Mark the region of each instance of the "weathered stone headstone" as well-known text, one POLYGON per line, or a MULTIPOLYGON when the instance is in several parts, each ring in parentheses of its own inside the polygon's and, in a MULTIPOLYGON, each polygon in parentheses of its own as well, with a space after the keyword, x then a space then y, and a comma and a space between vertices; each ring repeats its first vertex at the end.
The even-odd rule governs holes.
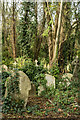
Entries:
MULTIPOLYGON (((70 84, 69 79, 71 81, 72 76, 73 78, 73 74, 69 73, 65 73, 64 75, 63 73, 62 79, 65 79, 63 80, 67 82, 67 86, 71 85, 70 84)), ((61 84, 62 84, 62 83, 61 82, 61 84)))
MULTIPOLYGON (((46 86, 50 87, 53 86, 54 86, 55 89, 55 77, 51 75, 47 74, 45 74, 45 78, 47 81, 46 86)), ((42 91, 46 90, 45 89, 41 84, 38 88, 38 95, 40 95, 42 91)))
POLYGON ((47 81, 46 85, 49 86, 49 87, 54 85, 54 89, 55 87, 55 77, 51 75, 47 74, 45 74, 45 78, 47 81))
MULTIPOLYGON (((29 93, 29 92, 31 89, 31 83, 28 77, 24 72, 20 71, 18 71, 19 75, 19 89, 20 93, 13 93, 12 96, 16 99, 20 98, 21 99, 25 101, 24 107, 26 107, 28 99, 29 93)), ((6 80, 9 80, 5 82, 6 91, 5 92, 5 97, 7 97, 7 91, 8 93, 7 89, 7 85, 10 80, 11 80, 10 77, 6 80)), ((15 74, 14 72, 13 75, 15 74)))

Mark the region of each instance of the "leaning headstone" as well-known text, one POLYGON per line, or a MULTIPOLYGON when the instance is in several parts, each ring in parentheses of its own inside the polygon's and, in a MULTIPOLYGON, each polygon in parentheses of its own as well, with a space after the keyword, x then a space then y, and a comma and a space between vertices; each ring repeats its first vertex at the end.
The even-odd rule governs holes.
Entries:
MULTIPOLYGON (((28 77, 24 72, 20 71, 18 71, 19 75, 19 80, 18 78, 19 84, 19 92, 21 93, 18 93, 14 92, 16 93, 11 93, 12 96, 16 99, 20 98, 21 99, 25 101, 24 107, 26 107, 28 100, 29 92, 31 89, 31 83, 28 77)), ((7 97, 7 93, 8 93, 7 89, 7 85, 11 79, 10 76, 5 83, 6 90, 5 93, 5 99, 7 97)), ((13 73, 13 77, 14 75, 16 73, 13 73)))
MULTIPOLYGON (((55 89, 55 77, 51 75, 47 74, 45 74, 45 78, 47 81, 46 86, 50 87, 53 86, 54 86, 55 89)), ((45 89, 41 84, 38 88, 38 95, 40 95, 42 91, 46 90, 45 89)))

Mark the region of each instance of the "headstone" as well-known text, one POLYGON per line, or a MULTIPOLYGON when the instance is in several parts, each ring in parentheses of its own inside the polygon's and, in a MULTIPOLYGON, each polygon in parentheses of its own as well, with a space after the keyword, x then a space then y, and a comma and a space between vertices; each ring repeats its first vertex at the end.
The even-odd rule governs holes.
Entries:
POLYGON ((35 61, 35 65, 38 66, 38 63, 37 65, 38 61, 36 59, 35 61))
POLYGON ((69 73, 65 73, 64 75, 63 73, 62 79, 65 79, 63 80, 67 82, 67 86, 71 85, 70 84, 69 79, 71 81, 72 76, 73 78, 73 74, 69 73))
POLYGON ((38 97, 41 93, 41 92, 45 90, 43 86, 41 84, 38 88, 38 97))
MULTIPOLYGON (((16 99, 20 98, 21 99, 25 101, 24 107, 26 107, 28 99, 29 93, 29 92, 31 89, 31 83, 28 77, 24 72, 20 71, 18 71, 19 75, 19 89, 20 93, 13 93, 12 96, 16 99)), ((7 96, 7 91, 8 93, 7 88, 7 84, 10 80, 10 76, 8 79, 9 80, 5 82, 6 91, 5 92, 5 99, 7 96)), ((13 74, 14 74, 14 73, 13 72, 13 74)))
MULTIPOLYGON (((47 74, 45 74, 45 78, 47 81, 46 86, 50 87, 53 86, 54 86, 55 89, 55 77, 51 75, 47 74)), ((45 89, 41 84, 38 88, 38 95, 40 95, 42 91, 46 90, 45 89)))
POLYGON ((45 78, 47 81, 46 85, 49 86, 49 87, 54 85, 54 89, 55 87, 55 77, 51 75, 47 74, 45 74, 45 78))

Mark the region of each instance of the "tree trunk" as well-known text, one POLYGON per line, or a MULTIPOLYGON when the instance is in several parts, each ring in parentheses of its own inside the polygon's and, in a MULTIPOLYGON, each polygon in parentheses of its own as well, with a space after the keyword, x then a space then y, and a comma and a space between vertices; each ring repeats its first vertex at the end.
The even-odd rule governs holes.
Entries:
POLYGON ((41 46, 41 45, 43 38, 42 33, 43 35, 45 24, 45 9, 44 11, 45 7, 45 3, 43 1, 43 17, 39 31, 39 35, 37 34, 38 30, 37 25, 38 27, 37 16, 37 2, 36 5, 35 9, 36 19, 36 25, 37 23, 36 28, 36 36, 35 47, 34 56, 34 60, 37 59, 38 59, 39 54, 41 46))
MULTIPOLYGON (((52 65, 53 51, 53 45, 52 32, 52 23, 50 23, 51 19, 51 17, 49 13, 49 9, 47 9, 46 14, 47 20, 47 24, 49 28, 48 35, 49 33, 48 40, 48 44, 49 58, 49 63, 50 69, 52 65)), ((49 5, 47 1, 46 6, 46 8, 49 8, 49 5)))
POLYGON ((37 30, 38 32, 37 25, 38 27, 37 16, 37 1, 35 4, 35 13, 36 25, 36 31, 35 36, 36 34, 35 39, 35 43, 34 47, 35 45, 34 50, 34 60, 37 59, 38 59, 38 52, 37 51, 38 41, 37 30))
POLYGON ((5 11, 6 13, 5 8, 5 4, 4 0, 3 0, 3 4, 2 15, 2 31, 3 43, 5 47, 6 45, 6 24, 5 11))
POLYGON ((15 6, 16 2, 15 4, 14 0, 13 1, 13 9, 12 22, 12 43, 13 55, 14 60, 16 57, 16 36, 15 23, 15 6))
MULTIPOLYGON (((65 60, 64 59, 65 59, 65 57, 63 53, 63 49, 64 49, 64 47, 67 47, 63 45, 67 45, 67 43, 66 40, 69 38, 70 35, 70 32, 71 31, 70 28, 71 28, 71 25, 70 25, 70 19, 69 19, 70 13, 68 11, 69 11, 70 8, 72 6, 70 4, 67 4, 67 3, 63 3, 63 10, 62 10, 62 20, 61 20, 62 22, 61 22, 60 38, 59 38, 59 49, 58 49, 58 64, 59 64, 60 71, 63 72, 64 66, 65 66, 65 60), (67 13, 68 12, 68 13, 67 13), (65 13, 66 13, 66 14, 65 13), (68 32, 69 31, 69 32, 68 32)), ((70 59, 70 53, 69 56, 66 56, 68 60, 70 59)), ((69 47, 70 44, 68 43, 68 47, 69 47)), ((66 62, 68 62, 66 61, 66 62)), ((69 42, 69 41, 68 41, 69 42)), ((67 49, 68 49, 68 48, 67 49)), ((66 52, 66 51, 65 51, 66 52)))
POLYGON ((54 54, 53 58, 53 62, 56 62, 58 49, 59 36, 60 33, 61 23, 62 12, 63 0, 61 0, 60 11, 59 16, 58 25, 56 37, 54 49, 54 51, 53 56, 54 54))
MULTIPOLYGON (((59 12, 59 3, 58 5, 58 9, 56 11, 55 22, 55 26, 53 34, 53 56, 54 58, 54 50, 56 37, 58 25, 59 12)), ((52 65, 53 63, 53 59, 52 60, 52 65)))

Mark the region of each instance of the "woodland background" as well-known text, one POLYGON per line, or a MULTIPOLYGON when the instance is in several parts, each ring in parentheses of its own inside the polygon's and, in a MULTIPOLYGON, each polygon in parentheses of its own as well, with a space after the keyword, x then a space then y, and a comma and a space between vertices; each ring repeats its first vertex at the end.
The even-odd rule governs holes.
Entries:
MULTIPOLYGON (((79 109, 75 106, 74 101, 75 100, 77 101, 79 89, 80 85, 79 87, 80 74, 79 73, 76 81, 75 78, 72 82, 71 80, 71 84, 68 88, 64 89, 65 86, 59 86, 59 81, 60 83, 61 79, 60 75, 64 75, 62 74, 68 72, 73 74, 74 67, 72 67, 72 61, 74 61, 76 57, 77 58, 78 58, 80 62, 80 2, 61 2, 48 2, 49 1, 38 3, 40 2, 26 2, 26 0, 23 0, 19 3, 14 0, 11 2, 5 1, 7 2, 1 2, 2 6, 2 64, 3 64, 7 65, 9 69, 15 68, 15 64, 18 70, 21 70, 28 75, 29 79, 35 84, 36 88, 38 87, 39 83, 45 85, 44 75, 48 72, 48 73, 56 78, 56 89, 52 88, 46 88, 46 91, 42 94, 41 98, 34 98, 30 99, 29 97, 30 105, 28 102, 27 110, 27 114, 31 114, 34 118, 35 115, 39 117, 44 116, 55 116, 55 113, 59 115, 65 116, 69 116, 75 114, 80 116, 79 109), (40 102, 40 106, 37 105, 37 100, 41 101, 40 102), (35 60, 37 60, 38 61, 37 66, 35 66, 35 60), (52 100, 52 103, 49 103, 48 99, 52 100), (70 104, 74 105, 71 108, 70 104), (31 104, 32 100, 34 102, 31 104)), ((11 101, 11 98, 4 100, 4 97, 3 97, 4 105, 3 109, 3 113, 9 113, 7 112, 14 113, 18 113, 24 116, 28 116, 24 111, 20 105, 22 105, 22 101, 17 101, 20 103, 18 103, 11 101), (11 105, 13 105, 13 109, 12 111, 11 105)), ((3 83, 2 81, 3 89, 3 96, 4 96, 4 91, 5 91, 4 87, 5 81, 7 76, 9 76, 9 73, 4 74, 4 71, 3 74, 3 83)), ((20 115, 17 114, 18 118, 20 115)))

